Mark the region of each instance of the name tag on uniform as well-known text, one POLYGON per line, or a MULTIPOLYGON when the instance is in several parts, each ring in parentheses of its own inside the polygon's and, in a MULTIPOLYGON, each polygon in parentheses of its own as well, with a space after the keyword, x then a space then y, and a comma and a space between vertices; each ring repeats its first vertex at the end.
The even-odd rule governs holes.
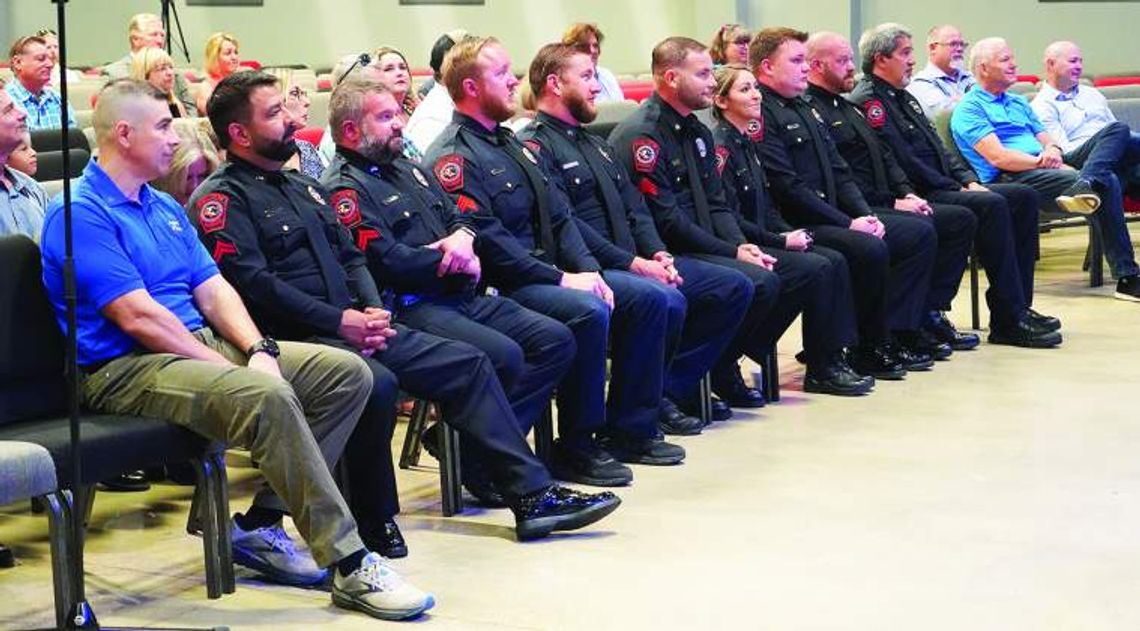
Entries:
POLYGON ((571 162, 562 164, 561 166, 562 170, 568 170, 579 166, 579 161, 573 161, 571 162))
POLYGON ((390 205, 400 199, 400 194, 393 194, 381 201, 385 205, 390 205))
POLYGON ((789 130, 793 130, 798 129, 802 126, 798 123, 791 123, 786 125, 786 129, 789 130))
POLYGON ((505 167, 501 167, 497 168, 492 168, 489 173, 493 176, 496 176, 501 174, 505 172, 505 167))

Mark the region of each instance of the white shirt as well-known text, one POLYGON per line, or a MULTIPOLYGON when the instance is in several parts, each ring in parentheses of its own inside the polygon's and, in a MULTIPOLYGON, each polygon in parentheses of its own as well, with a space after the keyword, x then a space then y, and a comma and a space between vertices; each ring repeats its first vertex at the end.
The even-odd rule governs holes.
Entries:
POLYGON ((424 98, 412 114, 402 134, 424 153, 452 120, 452 115, 454 111, 454 104, 445 86, 437 82, 424 98))
POLYGON ((1072 90, 1062 93, 1045 81, 1030 105, 1050 135, 1066 153, 1076 149, 1106 126, 1117 120, 1108 105, 1106 97, 1094 87, 1078 84, 1072 90))
POLYGON ((601 86, 601 91, 596 98, 596 102, 615 101, 619 102, 624 100, 624 94, 616 77, 611 71, 599 65, 596 68, 597 77, 601 86))
POLYGON ((974 76, 967 70, 959 69, 956 75, 950 76, 932 63, 928 63, 923 70, 915 74, 906 89, 917 98, 924 110, 925 115, 932 120, 942 111, 952 109, 966 92, 970 90, 976 83, 974 76))

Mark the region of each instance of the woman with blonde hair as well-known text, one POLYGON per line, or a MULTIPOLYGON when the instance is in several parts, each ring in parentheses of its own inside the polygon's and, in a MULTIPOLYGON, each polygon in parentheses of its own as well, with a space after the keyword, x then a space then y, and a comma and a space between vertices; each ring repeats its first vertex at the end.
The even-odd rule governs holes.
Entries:
POLYGON ((184 106, 174 95, 175 77, 175 72, 172 59, 167 52, 160 48, 146 47, 131 54, 131 63, 129 73, 130 78, 148 83, 156 88, 166 95, 171 114, 175 118, 184 118, 188 116, 184 106))
POLYGON ((185 206, 197 187, 220 166, 221 160, 215 146, 198 121, 190 119, 175 119, 173 127, 180 139, 180 143, 173 156, 170 171, 166 175, 151 182, 152 186, 171 195, 179 203, 185 206))
POLYGON ((730 23, 722 26, 715 35, 710 45, 709 52, 715 65, 737 64, 748 66, 748 49, 752 34, 744 25, 730 23))
POLYGON ((197 98, 197 108, 200 116, 206 116, 206 104, 214 89, 221 80, 240 69, 239 43, 236 37, 230 33, 216 32, 207 39, 205 46, 205 62, 204 69, 207 76, 199 86, 197 98))

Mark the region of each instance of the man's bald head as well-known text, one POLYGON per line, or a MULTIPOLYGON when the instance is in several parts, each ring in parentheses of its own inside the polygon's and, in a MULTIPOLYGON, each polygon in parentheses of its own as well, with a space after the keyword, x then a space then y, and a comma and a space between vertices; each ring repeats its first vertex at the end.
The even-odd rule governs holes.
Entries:
POLYGON ((811 34, 805 44, 809 68, 808 81, 835 94, 839 94, 851 91, 854 86, 854 75, 855 69, 853 52, 847 39, 839 33, 824 31, 811 34))
POLYGON ((930 62, 948 74, 954 74, 958 68, 964 63, 966 44, 958 28, 950 24, 943 24, 932 27, 927 33, 927 54, 930 62))
POLYGON ((977 73, 981 65, 992 62, 1004 50, 1009 50, 1007 41, 1003 38, 999 37, 989 37, 979 41, 974 45, 969 58, 969 67, 972 72, 977 73))
POLYGON ((1083 56, 1081 50, 1075 43, 1068 41, 1056 41, 1047 46, 1044 52, 1045 81, 1063 93, 1079 83, 1083 70, 1083 56))
POLYGON ((148 83, 131 79, 119 79, 109 83, 99 94, 92 117, 92 125, 95 131, 97 143, 101 149, 109 142, 113 141, 112 135, 117 124, 124 121, 134 124, 143 105, 150 101, 157 100, 165 105, 168 97, 148 83))
POLYGON ((838 47, 849 47, 849 43, 845 37, 839 33, 828 31, 821 31, 811 34, 806 42, 807 53, 809 61, 838 47))

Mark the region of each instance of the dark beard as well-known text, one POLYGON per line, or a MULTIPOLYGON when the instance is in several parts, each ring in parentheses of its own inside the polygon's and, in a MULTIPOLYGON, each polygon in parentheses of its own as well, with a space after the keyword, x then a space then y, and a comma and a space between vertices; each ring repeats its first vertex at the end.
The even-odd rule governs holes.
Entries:
POLYGON ((381 142, 372 137, 366 136, 362 138, 357 151, 363 156, 372 162, 378 164, 385 164, 389 163, 401 155, 403 150, 403 143, 402 136, 394 136, 387 142, 381 142), (398 148, 392 146, 398 144, 398 148), (394 142, 399 139, 398 143, 394 142))
POLYGON ((480 100, 480 108, 487 117, 496 122, 500 123, 511 119, 515 113, 514 105, 506 106, 497 100, 484 99, 481 95, 480 100))
POLYGON ((254 153, 259 156, 268 160, 280 162, 288 161, 297 151, 297 146, 293 137, 286 140, 275 140, 257 144, 253 148, 254 153))
POLYGON ((576 94, 568 98, 565 102, 569 112, 575 120, 582 124, 588 124, 594 121, 597 116, 597 109, 591 105, 587 99, 580 95, 576 94))

